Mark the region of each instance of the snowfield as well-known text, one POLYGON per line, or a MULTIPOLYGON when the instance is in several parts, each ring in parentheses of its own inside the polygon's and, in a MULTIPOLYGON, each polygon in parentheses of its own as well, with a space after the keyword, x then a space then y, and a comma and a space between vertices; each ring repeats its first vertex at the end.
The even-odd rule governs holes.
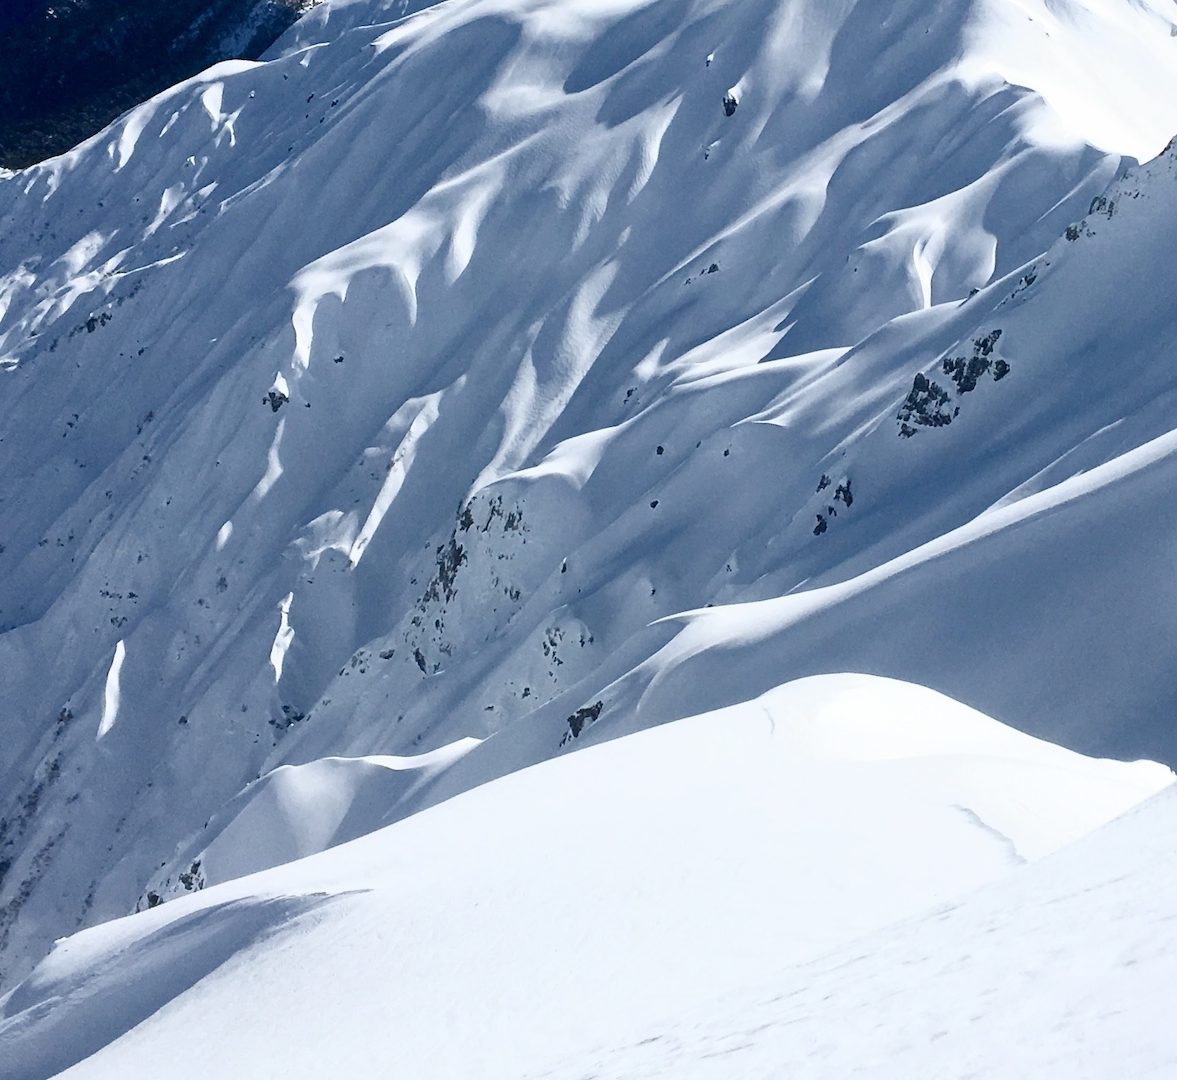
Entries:
MULTIPOLYGON (((147 1076, 180 1059, 209 1076, 522 1077, 577 1048, 590 1055, 571 1075, 619 1075, 653 1055, 672 1077, 711 1051, 712 1034, 674 1034, 680 1053, 660 1044, 668 1020, 717 1000, 728 1017, 731 996, 773 980, 799 981, 834 948, 985 883, 1082 835, 1173 782, 1161 765, 1093 761, 1013 731, 927 689, 865 676, 832 675, 787 684, 751 701, 624 738, 505 777, 324 855, 219 886, 66 940, 4 1003, 0 1039, 11 1080, 46 1078, 84 1058, 71 1077, 147 1076), (596 1046, 640 1024, 653 1039, 588 1067, 596 1046)), ((749 1075, 741 1063, 712 1075, 749 1075)), ((899 966, 873 979, 899 979, 899 966)))
POLYGON ((1177 287, 1177 8, 1168 0, 388 0, 328 0, 300 20, 260 62, 223 63, 143 104, 70 153, 0 179, 0 994, 0 1075, 135 1075, 181 1063, 211 1075, 320 1075, 344 1066, 375 1076, 666 1075, 1119 1075, 1172 1068, 1154 998, 1167 977, 1168 794, 1083 840, 1166 785, 1176 759, 1177 287))

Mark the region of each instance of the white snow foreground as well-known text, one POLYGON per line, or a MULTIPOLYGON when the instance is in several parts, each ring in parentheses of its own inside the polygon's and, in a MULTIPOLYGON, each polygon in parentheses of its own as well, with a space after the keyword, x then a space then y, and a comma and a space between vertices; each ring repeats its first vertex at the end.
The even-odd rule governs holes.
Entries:
MULTIPOLYGON (((1025 1016, 986 1048, 988 1017, 1034 1008, 1016 987, 1029 976, 1066 981, 1066 992, 1035 1007, 1062 1012, 1064 1001, 1109 1000, 1099 980, 1121 957, 1119 932, 1139 938, 1158 929, 1141 917, 1164 904, 1136 893, 1142 851, 1123 853, 1100 836, 1079 855, 1026 870, 1017 867, 1083 835, 1173 782, 1163 766, 1092 760, 1022 735, 930 690, 869 676, 835 675, 795 681, 745 703, 640 733, 507 776, 330 852, 220 886, 61 941, 30 977, 0 1002, 0 1052, 6 1080, 39 1080, 72 1066, 70 1078, 146 1076, 177 1067, 224 1077, 524 1077, 574 1056, 568 1076, 809 1075, 963 1075, 977 1052, 1042 1055, 1042 1031, 1025 1016), (1011 872, 1007 885, 880 935, 863 936, 1011 872), (1130 900, 1111 923, 1093 923, 1111 902, 1103 882, 1115 871, 1114 897, 1130 900), (1001 974, 995 1001, 968 982, 1001 974), (1055 894, 1099 888, 1090 903, 1055 894), (937 1041, 927 1017, 944 1017, 937 1041), (910 1032, 928 1035, 901 1053, 910 1032), (893 993, 910 998, 899 1017, 893 993)), ((1142 1020, 1118 1021, 1108 1046, 1089 1006, 1090 1026, 1067 1031, 1066 1075, 1081 1075, 1086 1044, 1105 1054, 1142 1020)), ((1115 1007, 1131 1015, 1149 982, 1127 984, 1115 1007)), ((1164 1048, 1156 1038, 1135 1060, 1148 1066, 1164 1048)), ((1172 799, 1145 813, 1170 814, 1172 799)))

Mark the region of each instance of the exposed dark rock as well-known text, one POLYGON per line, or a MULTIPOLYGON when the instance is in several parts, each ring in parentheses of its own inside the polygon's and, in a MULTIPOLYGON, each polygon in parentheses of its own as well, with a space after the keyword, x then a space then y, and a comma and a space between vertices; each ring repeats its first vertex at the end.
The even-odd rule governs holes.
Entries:
MULTIPOLYGON (((897 417, 900 425, 899 437, 909 438, 916 433, 918 426, 939 427, 949 425, 960 413, 960 405, 948 409, 951 396, 948 391, 921 373, 917 373, 913 381, 913 387, 904 402, 897 417)), ((991 374, 995 382, 1005 377, 1012 370, 1008 361, 995 355, 996 346, 1002 335, 1002 329, 994 329, 984 336, 974 340, 972 356, 946 356, 941 361, 941 370, 950 377, 958 393, 962 396, 974 390, 984 375, 991 374)), ((1027 284, 1032 284, 1035 275, 1031 274, 1022 280, 1027 284)))
MULTIPOLYGON (((913 380, 913 386, 902 406, 897 418, 901 425, 901 434, 904 434, 902 426, 910 427, 912 423, 922 426, 935 427, 945 426, 951 422, 952 416, 943 409, 949 400, 949 393, 922 373, 917 373, 913 380)), ((909 433, 914 434, 914 429, 909 433)))
POLYGON ((595 722, 599 717, 603 708, 603 702, 599 700, 592 705, 581 708, 568 717, 567 722, 569 732, 572 738, 577 738, 586 726, 595 722))
POLYGON ((181 872, 178 876, 179 881, 186 891, 198 891, 204 887, 204 879, 201 873, 201 861, 198 859, 192 863, 187 871, 181 872))
POLYGON ((281 709, 282 717, 271 717, 268 722, 270 726, 281 732, 285 732, 294 725, 305 720, 307 714, 287 704, 282 704, 281 709))
POLYGON ((1089 209, 1089 216, 1099 214, 1106 217, 1110 220, 1113 216, 1115 211, 1115 202, 1102 195, 1094 198, 1089 209))
POLYGON ((425 593, 425 600, 440 600, 443 596, 447 602, 452 601, 456 593, 455 582, 459 568, 468 561, 464 547, 456 541, 456 535, 452 535, 447 543, 440 545, 437 549, 437 572, 425 593))
POLYGON ((974 341, 973 355, 969 357, 945 357, 941 362, 943 372, 951 377, 959 394, 968 393, 975 389, 979 379, 991 370, 992 362, 992 353, 1003 331, 995 329, 985 336, 974 341))

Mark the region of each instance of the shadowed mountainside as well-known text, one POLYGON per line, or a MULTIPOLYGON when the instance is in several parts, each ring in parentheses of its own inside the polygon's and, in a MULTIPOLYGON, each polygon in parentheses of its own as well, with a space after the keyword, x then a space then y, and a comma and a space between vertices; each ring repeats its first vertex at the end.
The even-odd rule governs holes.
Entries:
POLYGON ((66 150, 99 130, 131 106, 222 59, 258 57, 311 3, 306 0, 172 0, 168 4, 149 0, 11 0, 0 8, 0 29, 8 46, 0 74, 0 167, 21 168, 66 150))

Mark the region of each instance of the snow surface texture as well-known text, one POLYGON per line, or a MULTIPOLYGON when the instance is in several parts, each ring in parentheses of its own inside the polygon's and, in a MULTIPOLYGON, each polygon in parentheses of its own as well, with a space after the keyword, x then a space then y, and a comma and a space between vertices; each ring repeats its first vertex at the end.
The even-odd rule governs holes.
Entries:
MULTIPOLYGON (((330 852, 187 897, 70 938, 0 1004, 0 1041, 7 1080, 36 1080, 80 1062, 70 1077, 150 1076, 181 1060, 203 1075, 233 1077, 523 1077, 577 1052, 588 1056, 569 1074, 613 1076, 654 1059, 666 1077, 707 1066, 715 1026, 684 1030, 680 1015, 693 1008, 728 1019, 733 993, 749 994, 778 1047, 774 1007, 753 995, 764 982, 804 983, 812 965, 829 972, 828 951, 1050 852, 1170 784, 1173 775, 1159 764, 1094 761, 1013 731, 927 689, 867 676, 833 675, 801 679, 748 702, 641 733, 515 773, 330 852), (600 1066, 598 1045, 633 1029, 642 1032, 634 1046, 613 1048, 600 1066), (669 1016, 674 1042, 662 1042, 669 1016)), ((741 1062, 713 1065, 709 1075, 751 1075, 741 1062)), ((723 1029, 723 1049, 742 1042, 723 1029)), ((932 1056, 955 1053, 948 1040, 932 1056)), ((826 981, 847 994, 836 973, 826 981)))
MULTIPOLYGON (((341 841, 563 751, 740 702, 800 675, 857 669, 929 685, 1020 729, 1086 753, 1177 762, 1173 540, 1177 526, 1171 255, 1177 235, 1177 156, 1156 156, 1177 126, 1177 11, 1163 0, 902 0, 881 9, 866 0, 455 0, 441 5, 353 0, 316 8, 261 63, 227 62, 139 107, 74 152, 0 182, 0 985, 13 987, 61 934, 341 841)), ((246 908, 232 942, 287 917, 246 908)), ((591 832, 595 813, 574 805, 563 828, 591 832)))

